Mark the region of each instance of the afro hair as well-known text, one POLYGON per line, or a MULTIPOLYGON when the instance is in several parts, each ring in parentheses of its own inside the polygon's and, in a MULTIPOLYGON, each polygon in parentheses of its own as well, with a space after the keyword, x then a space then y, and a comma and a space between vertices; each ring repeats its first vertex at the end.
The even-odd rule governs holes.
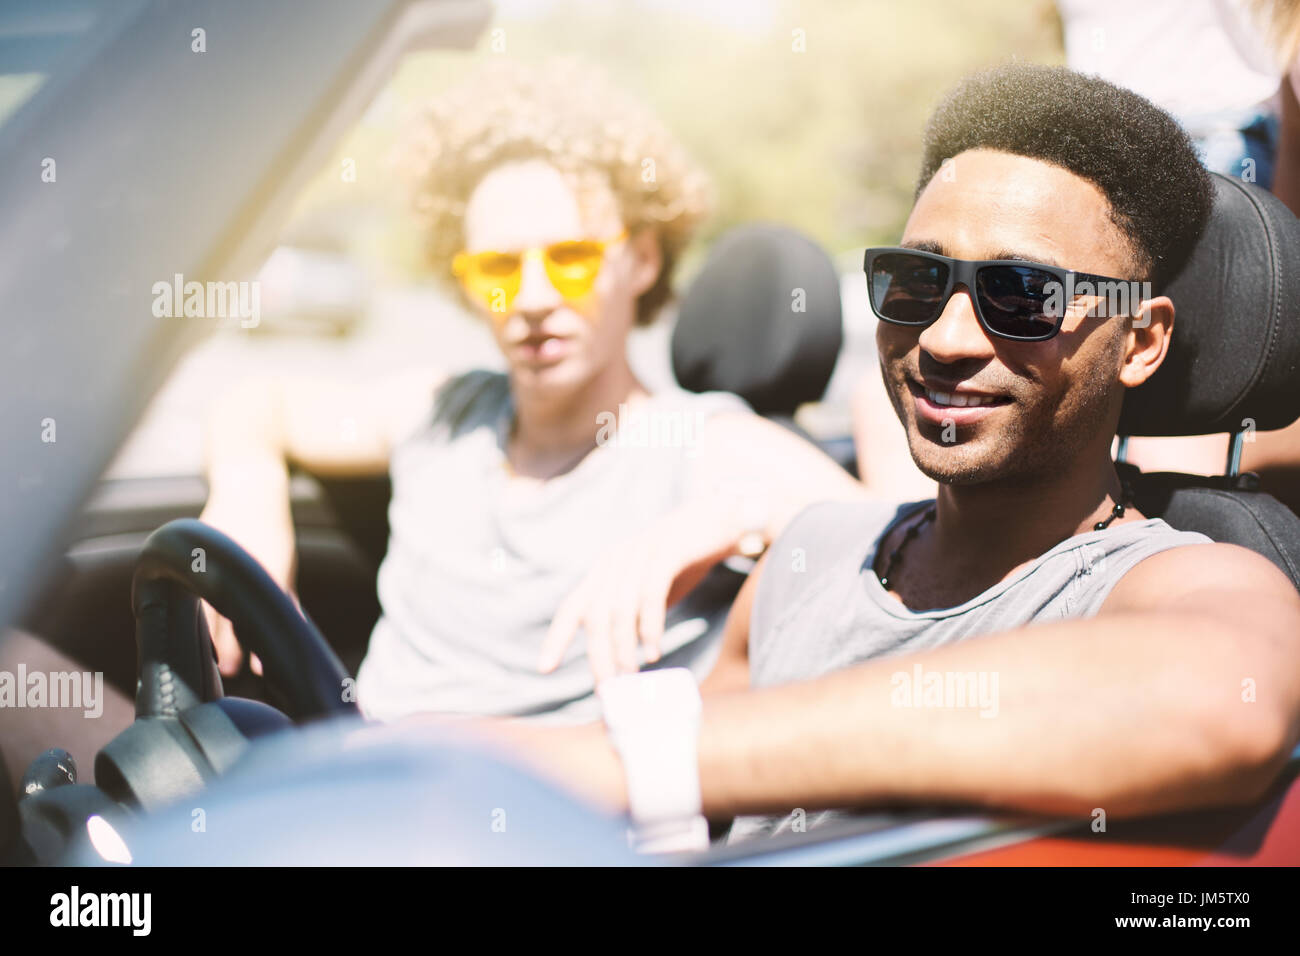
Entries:
POLYGON ((990 149, 1036 159, 1065 169, 1097 186, 1109 201, 1111 219, 1127 238, 1141 276, 1160 290, 1180 272, 1205 228, 1213 202, 1214 187, 1187 134, 1170 115, 1137 94, 1099 78, 1060 67, 1024 64, 1011 64, 972 75, 959 84, 937 107, 927 126, 917 196, 947 159, 972 149, 990 149))

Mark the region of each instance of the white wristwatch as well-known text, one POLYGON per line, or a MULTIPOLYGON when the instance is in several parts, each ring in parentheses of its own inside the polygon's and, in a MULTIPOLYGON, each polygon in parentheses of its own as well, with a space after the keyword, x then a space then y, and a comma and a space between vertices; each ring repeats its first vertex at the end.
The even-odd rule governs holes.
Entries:
POLYGON ((597 687, 607 731, 623 765, 633 826, 630 836, 633 846, 641 852, 660 853, 700 850, 708 847, 708 823, 702 815, 697 749, 702 702, 693 674, 687 668, 668 668, 618 676, 602 681, 597 687))

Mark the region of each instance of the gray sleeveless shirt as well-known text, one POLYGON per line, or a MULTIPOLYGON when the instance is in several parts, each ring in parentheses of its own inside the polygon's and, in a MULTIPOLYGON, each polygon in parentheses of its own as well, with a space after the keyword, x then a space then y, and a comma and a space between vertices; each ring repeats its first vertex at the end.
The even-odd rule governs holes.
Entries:
MULTIPOLYGON (((813 678, 874 658, 920 652, 971 637, 1014 629, 1028 624, 1095 615, 1122 576, 1147 557, 1173 547, 1211 542, 1203 534, 1177 531, 1156 517, 1077 535, 1062 541, 1009 578, 956 607, 918 611, 909 609, 885 591, 873 570, 879 541, 895 523, 930 503, 923 501, 900 505, 884 502, 819 504, 806 509, 790 524, 771 549, 751 614, 749 654, 752 687, 762 687, 813 678)), ((739 818, 731 839, 789 828, 791 818, 739 818)))
MULTIPOLYGON (((600 712, 580 632, 556 672, 541 675, 536 668, 541 645, 555 611, 606 548, 651 525, 689 494, 700 429, 717 412, 750 413, 744 401, 727 393, 693 394, 675 388, 653 394, 642 415, 624 414, 597 447, 569 472, 531 487, 512 486, 503 451, 514 410, 505 374, 479 371, 460 376, 441 388, 430 424, 396 447, 391 464, 390 545, 379 571, 378 590, 382 610, 358 676, 358 703, 369 717, 388 720, 423 711, 450 714, 532 716, 555 721, 598 720, 600 712)), ((658 666, 687 666, 701 679, 715 661, 724 618, 741 578, 721 567, 671 609, 658 666)))

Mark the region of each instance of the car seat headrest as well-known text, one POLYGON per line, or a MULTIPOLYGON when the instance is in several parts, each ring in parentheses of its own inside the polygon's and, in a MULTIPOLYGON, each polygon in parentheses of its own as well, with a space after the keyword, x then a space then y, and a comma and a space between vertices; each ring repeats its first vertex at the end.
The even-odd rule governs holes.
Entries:
POLYGON ((1165 361, 1149 381, 1126 394, 1118 431, 1120 435, 1159 436, 1208 434, 1249 429, 1270 430, 1285 427, 1300 417, 1300 221, 1276 198, 1257 186, 1214 174, 1216 198, 1208 226, 1185 268, 1166 290, 1175 306, 1173 337, 1165 361))
POLYGON ((671 347, 673 371, 681 387, 694 391, 724 390, 741 396, 760 414, 789 416, 802 404, 819 400, 826 390, 843 341, 839 280, 833 263, 818 245, 794 229, 763 223, 734 228, 714 245, 702 270, 681 302, 671 347))

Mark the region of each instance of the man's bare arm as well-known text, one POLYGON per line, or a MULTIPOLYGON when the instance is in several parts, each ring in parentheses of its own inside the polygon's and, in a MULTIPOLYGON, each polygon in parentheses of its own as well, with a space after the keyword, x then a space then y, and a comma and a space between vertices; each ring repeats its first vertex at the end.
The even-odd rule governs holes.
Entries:
MULTIPOLYGON (((230 535, 263 564, 274 580, 285 590, 293 591, 295 544, 290 508, 288 466, 292 461, 318 474, 345 475, 383 474, 393 445, 429 413, 440 375, 430 370, 414 369, 371 383, 345 383, 309 377, 248 380, 228 391, 211 409, 206 430, 206 471, 210 493, 201 519, 230 535)), ((229 624, 208 610, 209 621, 224 673, 236 672, 241 654, 229 624)))
POLYGON ((759 812, 897 801, 967 803, 1050 813, 1085 814, 1097 806, 1119 816, 1253 800, 1272 780, 1300 734, 1300 598, 1285 578, 1263 558, 1231 545, 1206 545, 1172 550, 1148 559, 1124 577, 1098 617, 1033 626, 906 657, 874 661, 818 680, 707 700, 700 744, 701 783, 707 813, 759 812), (980 709, 893 706, 892 674, 918 664, 925 672, 997 674, 997 716, 982 717, 980 709), (1247 681, 1254 681, 1255 700, 1243 699, 1247 681))
POLYGON ((700 685, 701 694, 707 696, 733 691, 741 691, 749 689, 748 637, 753 602, 757 587, 767 561, 766 553, 754 567, 739 591, 727 616, 718 659, 709 674, 700 685))
POLYGON ((288 506, 288 462, 294 462, 317 474, 381 474, 386 470, 392 445, 429 411, 438 375, 420 368, 371 383, 339 383, 328 379, 294 378, 250 380, 235 387, 213 406, 207 425, 205 462, 210 494, 203 518, 227 531, 267 565, 280 584, 287 585, 292 544, 288 506))

